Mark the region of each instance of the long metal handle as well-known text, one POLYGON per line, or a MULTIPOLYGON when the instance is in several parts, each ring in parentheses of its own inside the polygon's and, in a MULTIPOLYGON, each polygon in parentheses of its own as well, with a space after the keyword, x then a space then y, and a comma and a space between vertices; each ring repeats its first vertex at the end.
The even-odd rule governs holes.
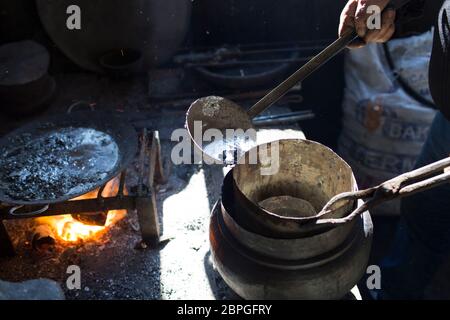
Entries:
POLYGON ((284 123, 292 123, 303 120, 313 119, 316 115, 310 110, 305 111, 293 112, 289 113, 269 116, 263 116, 254 118, 253 123, 254 126, 259 126, 274 125, 284 123))
POLYGON ((316 217, 321 217, 329 212, 336 203, 343 200, 352 200, 368 198, 370 199, 345 217, 336 219, 321 219, 316 221, 317 224, 329 224, 333 225, 344 224, 352 220, 357 216, 387 201, 400 198, 405 197, 437 187, 450 182, 450 157, 448 157, 415 170, 401 175, 397 177, 387 181, 376 187, 356 192, 344 193, 333 198, 316 217), (431 177, 430 176, 434 174, 439 174, 431 177))
POLYGON ((386 197, 378 196, 380 197, 375 197, 365 202, 348 215, 342 218, 319 219, 316 223, 319 224, 334 225, 345 224, 353 220, 357 216, 387 201, 394 199, 398 199, 404 197, 410 196, 414 194, 428 190, 442 185, 450 183, 450 172, 447 172, 428 179, 405 187, 401 189, 395 196, 390 197, 386 197))
POLYGON ((9 210, 9 214, 15 216, 20 216, 24 218, 27 217, 32 217, 39 214, 43 213, 49 209, 49 205, 47 204, 41 208, 37 210, 29 212, 21 213, 16 213, 18 210, 24 207, 24 205, 15 206, 9 210))
POLYGON ((293 87, 299 82, 302 81, 343 50, 354 40, 358 37, 355 31, 349 31, 317 55, 298 70, 287 79, 260 100, 248 111, 248 115, 253 118, 262 112, 280 99, 293 87))
POLYGON ((400 198, 405 197, 437 187, 450 182, 450 156, 441 160, 409 172, 400 175, 377 186, 367 189, 354 192, 345 192, 337 195, 328 202, 319 213, 313 216, 296 218, 299 222, 320 224, 325 225, 334 225, 345 224, 352 220, 357 216, 387 201, 400 198), (338 203, 345 205, 350 201, 356 201, 359 200, 364 200, 364 202, 346 216, 339 218, 322 218, 326 215, 332 213, 339 208, 338 203))

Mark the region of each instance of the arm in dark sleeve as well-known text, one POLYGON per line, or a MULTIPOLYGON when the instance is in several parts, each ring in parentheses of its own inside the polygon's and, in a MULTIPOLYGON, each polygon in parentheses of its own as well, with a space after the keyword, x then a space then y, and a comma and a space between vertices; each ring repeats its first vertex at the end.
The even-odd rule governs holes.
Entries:
POLYGON ((423 16, 424 12, 425 4, 425 0, 394 0, 395 4, 400 8, 397 11, 397 22, 401 27, 401 25, 420 18, 423 16))
POLYGON ((436 19, 444 1, 445 0, 398 0, 407 2, 402 8, 397 10, 396 33, 394 38, 403 37, 420 34, 430 30, 433 25, 435 25, 436 19))
POLYGON ((390 2, 390 6, 392 6, 397 9, 404 7, 410 3, 413 2, 417 3, 418 2, 423 2, 426 0, 391 0, 390 2))
POLYGON ((446 0, 439 14, 435 28, 435 33, 434 37, 432 54, 430 64, 429 81, 431 94, 436 105, 450 122, 450 0, 446 0))

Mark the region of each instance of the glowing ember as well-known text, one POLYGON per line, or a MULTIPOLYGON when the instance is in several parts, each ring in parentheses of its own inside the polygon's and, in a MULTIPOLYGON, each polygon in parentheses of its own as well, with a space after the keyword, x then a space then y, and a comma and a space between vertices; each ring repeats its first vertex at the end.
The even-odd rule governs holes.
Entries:
POLYGON ((101 235, 112 225, 119 220, 123 218, 125 214, 125 210, 115 211, 108 211, 108 217, 105 226, 95 226, 87 225, 74 219, 73 217, 69 215, 50 217, 43 218, 44 222, 52 226, 55 231, 55 235, 61 240, 68 242, 77 242, 81 240, 99 240, 101 235))
MULTIPOLYGON (((114 224, 126 216, 126 210, 110 210, 108 214, 106 222, 104 226, 94 226, 85 224, 75 219, 70 215, 66 215, 47 217, 38 218, 38 223, 44 223, 51 226, 55 233, 58 239, 67 242, 74 242, 90 240, 98 241, 105 232, 114 224)), ((116 196, 118 189, 119 179, 117 178, 107 183, 102 195, 105 197, 110 196, 116 196)), ((96 198, 98 190, 96 190, 74 199, 76 200, 96 198)))

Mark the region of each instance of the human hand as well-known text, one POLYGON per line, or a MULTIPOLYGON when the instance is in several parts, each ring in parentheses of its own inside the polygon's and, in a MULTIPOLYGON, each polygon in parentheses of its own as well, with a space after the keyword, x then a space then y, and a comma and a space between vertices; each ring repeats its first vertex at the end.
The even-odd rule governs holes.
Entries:
POLYGON ((382 43, 388 41, 393 35, 395 31, 395 23, 396 11, 391 8, 386 8, 390 1, 388 0, 349 0, 341 14, 339 29, 339 35, 341 36, 350 30, 356 30, 357 34, 359 35, 360 39, 353 42, 349 47, 352 48, 356 48, 361 47, 368 43, 382 43), (373 5, 378 6, 381 12, 381 23, 379 28, 375 28, 371 25, 370 27, 368 23, 370 18, 374 16, 374 12, 368 9, 373 5))

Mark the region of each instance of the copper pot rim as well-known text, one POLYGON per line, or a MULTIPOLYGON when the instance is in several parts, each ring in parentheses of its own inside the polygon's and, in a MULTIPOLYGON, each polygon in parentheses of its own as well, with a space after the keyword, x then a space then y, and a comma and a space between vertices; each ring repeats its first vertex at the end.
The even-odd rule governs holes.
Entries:
MULTIPOLYGON (((239 194, 239 196, 246 200, 250 204, 254 207, 256 213, 260 213, 261 215, 265 215, 272 219, 281 221, 281 223, 286 222, 290 222, 304 224, 312 223, 317 220, 312 217, 295 217, 283 216, 270 211, 262 207, 257 203, 250 199, 243 193, 236 180, 236 172, 235 167, 241 164, 237 164, 232 170, 233 187, 239 194)), ((358 191, 358 187, 356 179, 352 169, 350 165, 341 157, 330 148, 320 143, 311 140, 303 139, 281 139, 275 141, 280 143, 295 142, 299 142, 309 144, 313 144, 330 152, 346 167, 350 170, 351 174, 351 183, 353 187, 352 190, 348 190, 348 192, 358 191)), ((339 209, 347 206, 348 208, 347 213, 350 213, 352 208, 354 209, 357 204, 357 201, 351 201, 352 205, 348 205, 342 206, 323 217, 322 218, 332 215, 339 209)), ((262 145, 258 145, 247 151, 240 159, 247 156, 251 152, 253 152, 262 145)), ((342 216, 338 216, 337 218, 342 218, 346 213, 342 216)), ((265 145, 272 143, 270 142, 265 145)))

